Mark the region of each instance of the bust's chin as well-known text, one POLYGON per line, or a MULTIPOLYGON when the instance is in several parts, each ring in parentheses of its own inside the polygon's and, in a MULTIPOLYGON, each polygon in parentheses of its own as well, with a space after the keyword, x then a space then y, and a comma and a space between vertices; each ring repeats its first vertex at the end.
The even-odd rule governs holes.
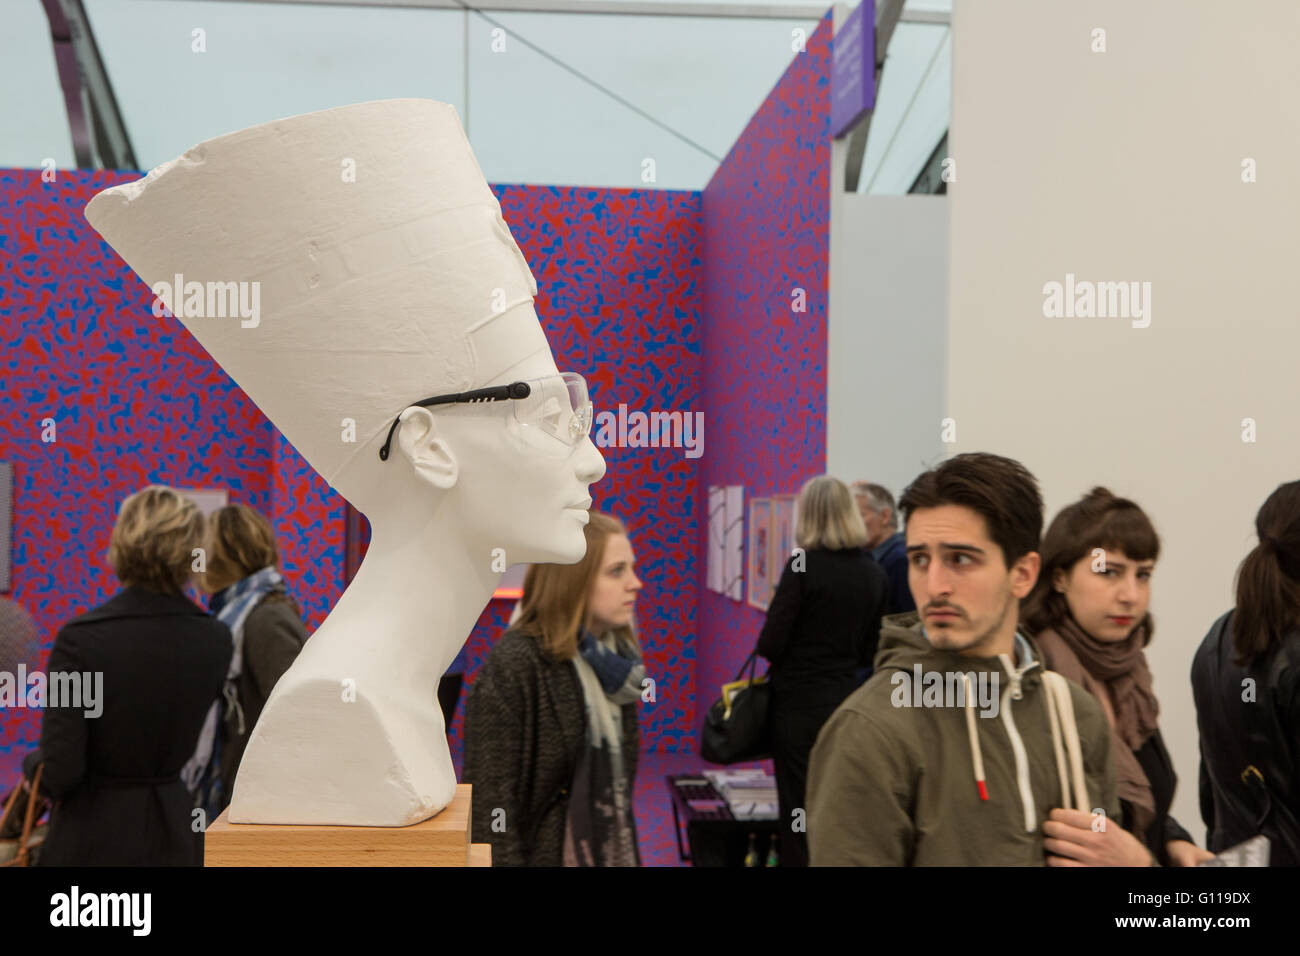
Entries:
POLYGON ((586 522, 575 513, 566 510, 561 519, 562 527, 550 544, 548 556, 528 563, 550 563, 568 565, 579 563, 586 554, 587 543, 583 528, 586 522))

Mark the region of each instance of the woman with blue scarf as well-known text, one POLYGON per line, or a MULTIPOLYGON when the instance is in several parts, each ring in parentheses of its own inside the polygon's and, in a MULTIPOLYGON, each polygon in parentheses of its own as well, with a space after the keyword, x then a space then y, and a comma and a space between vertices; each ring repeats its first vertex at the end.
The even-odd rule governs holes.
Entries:
POLYGON ((635 558, 625 527, 614 517, 593 511, 586 529, 586 556, 576 565, 532 565, 528 571, 520 614, 494 646, 473 680, 467 701, 463 782, 472 784, 472 842, 491 844, 493 866, 640 866, 633 797, 640 738, 637 709, 646 675, 634 622, 634 608, 641 583, 634 570, 635 558))
POLYGON ((278 569, 279 559, 273 528, 261 514, 243 505, 228 505, 209 516, 205 543, 206 569, 200 578, 203 588, 213 595, 208 609, 231 630, 233 650, 221 700, 212 706, 194 756, 182 774, 196 797, 195 806, 205 808, 209 822, 231 802, 236 775, 247 741, 274 686, 299 653, 307 637, 298 605, 288 593, 278 569))

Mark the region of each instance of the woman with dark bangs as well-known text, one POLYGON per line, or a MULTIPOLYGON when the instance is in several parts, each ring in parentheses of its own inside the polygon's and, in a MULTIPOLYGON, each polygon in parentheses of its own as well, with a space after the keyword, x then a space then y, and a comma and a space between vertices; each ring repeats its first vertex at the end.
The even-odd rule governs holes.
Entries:
POLYGON ((1154 625, 1149 611, 1151 575, 1160 550, 1160 540, 1148 517, 1137 504, 1097 486, 1079 501, 1063 509, 1052 522, 1041 545, 1041 568, 1037 583, 1024 602, 1022 617, 1048 667, 1082 686, 1099 700, 1110 722, 1123 820, 1099 833, 1049 820, 1043 825, 1051 864, 1193 866, 1213 855, 1195 846, 1190 835, 1168 813, 1178 780, 1157 725, 1158 706, 1143 648, 1151 641, 1154 625))

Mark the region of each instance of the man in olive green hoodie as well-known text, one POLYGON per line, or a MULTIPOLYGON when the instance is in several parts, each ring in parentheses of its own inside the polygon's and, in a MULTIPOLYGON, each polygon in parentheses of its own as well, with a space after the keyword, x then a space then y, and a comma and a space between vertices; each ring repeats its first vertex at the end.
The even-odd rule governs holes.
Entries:
POLYGON ((1043 505, 1033 476, 1016 461, 988 454, 963 454, 918 477, 899 502, 905 518, 909 581, 918 611, 884 618, 873 677, 847 699, 821 729, 809 762, 807 823, 811 865, 1043 865, 1068 858, 1086 859, 1105 844, 1107 821, 1118 831, 1120 813, 1108 726, 1103 711, 1089 692, 1060 678, 1061 700, 1055 704, 1042 676, 1042 658, 1019 628, 1019 603, 1037 580, 1043 505))

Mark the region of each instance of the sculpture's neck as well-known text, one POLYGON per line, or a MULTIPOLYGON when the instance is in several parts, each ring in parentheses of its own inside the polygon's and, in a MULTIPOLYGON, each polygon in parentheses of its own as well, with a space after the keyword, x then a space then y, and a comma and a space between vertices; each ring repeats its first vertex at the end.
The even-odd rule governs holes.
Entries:
POLYGON ((391 691, 406 691, 422 702, 436 691, 437 682, 456 657, 500 580, 501 573, 492 570, 492 549, 480 541, 469 541, 444 507, 422 524, 376 524, 363 564, 318 633, 321 653, 358 668, 358 676, 380 681, 391 691))

